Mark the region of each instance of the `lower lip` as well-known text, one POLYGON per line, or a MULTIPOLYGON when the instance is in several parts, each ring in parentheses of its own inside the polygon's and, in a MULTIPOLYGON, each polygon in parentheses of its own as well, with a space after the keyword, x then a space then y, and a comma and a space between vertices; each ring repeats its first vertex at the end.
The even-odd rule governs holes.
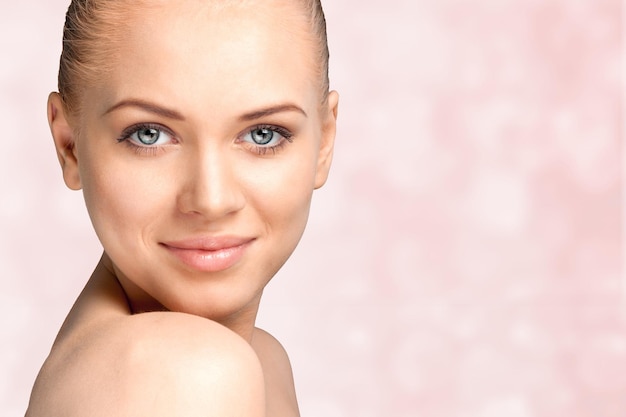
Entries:
POLYGON ((247 247, 249 246, 250 242, 238 246, 226 248, 218 250, 212 251, 197 249, 183 249, 164 245, 165 248, 183 263, 192 269, 204 272, 217 272, 225 270, 235 265, 243 256, 247 247))

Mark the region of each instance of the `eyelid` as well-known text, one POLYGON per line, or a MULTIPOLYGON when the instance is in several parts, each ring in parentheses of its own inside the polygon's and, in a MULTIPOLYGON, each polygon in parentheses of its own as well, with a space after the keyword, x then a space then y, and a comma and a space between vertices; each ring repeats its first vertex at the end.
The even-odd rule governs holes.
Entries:
POLYGON ((132 144, 138 147, 147 148, 152 148, 166 145, 157 145, 159 144, 150 145, 138 143, 130 138, 137 133, 143 129, 154 129, 166 134, 166 135, 170 136, 172 141, 178 141, 176 134, 170 129, 160 124, 156 123, 142 123, 144 122, 134 124, 128 127, 123 130, 120 136, 117 140, 119 142, 132 142, 132 144))
POLYGON ((290 130, 278 125, 268 124, 257 124, 247 129, 237 136, 239 142, 240 142, 251 151, 259 155, 264 155, 271 151, 274 155, 287 144, 293 142, 293 137, 294 135, 290 130), (260 145, 243 139, 254 131, 261 129, 266 129, 276 133, 282 137, 274 145, 260 145))
MULTIPOLYGON (((239 135, 238 134, 238 138, 242 138, 256 130, 260 130, 265 129, 272 131, 279 134, 285 139, 291 142, 294 135, 289 129, 283 127, 278 125, 268 124, 258 124, 248 128, 239 135)), ((262 146, 261 144, 256 146, 262 146)))

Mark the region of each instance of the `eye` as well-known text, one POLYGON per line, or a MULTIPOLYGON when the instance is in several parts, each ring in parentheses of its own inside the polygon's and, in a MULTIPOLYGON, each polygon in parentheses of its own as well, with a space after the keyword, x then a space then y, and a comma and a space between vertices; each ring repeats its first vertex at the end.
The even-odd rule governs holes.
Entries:
POLYGON ((244 136, 244 140, 255 145, 267 147, 275 146, 275 143, 280 141, 282 137, 278 132, 269 127, 256 127, 244 136))
POLYGON ((270 143, 274 139, 275 135, 277 136, 274 131, 267 128, 257 128, 250 132, 251 138, 254 143, 258 145, 266 145, 270 143))
POLYGON ((133 145, 143 147, 149 147, 170 144, 174 139, 173 134, 162 127, 157 125, 150 125, 142 124, 133 126, 125 130, 119 140, 120 142, 125 141, 130 141, 133 145))
POLYGON ((172 137, 161 129, 157 127, 151 126, 138 126, 135 132, 131 134, 128 138, 136 143, 136 144, 146 146, 159 145, 163 145, 168 143, 172 141, 172 137))
POLYGON ((268 125, 261 126, 256 126, 243 135, 242 140, 259 148, 275 148, 281 146, 286 141, 292 142, 291 141, 292 134, 287 130, 281 127, 268 125))
POLYGON ((146 145, 152 145, 156 143, 159 139, 162 133, 158 129, 150 128, 144 128, 139 130, 134 134, 139 142, 146 145))

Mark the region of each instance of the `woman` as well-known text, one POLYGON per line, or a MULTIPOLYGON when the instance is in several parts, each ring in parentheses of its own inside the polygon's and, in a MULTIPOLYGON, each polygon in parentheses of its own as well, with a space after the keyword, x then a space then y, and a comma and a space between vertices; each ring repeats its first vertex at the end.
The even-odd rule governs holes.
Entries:
POLYGON ((292 253, 305 227, 312 193, 326 181, 333 153, 338 95, 328 89, 325 23, 319 0, 79 0, 69 5, 59 77, 59 92, 49 95, 48 119, 66 185, 73 190, 82 189, 92 223, 105 251, 101 260, 67 318, 35 383, 27 416, 296 416, 298 412, 289 360, 277 340, 254 326, 263 288, 292 253))

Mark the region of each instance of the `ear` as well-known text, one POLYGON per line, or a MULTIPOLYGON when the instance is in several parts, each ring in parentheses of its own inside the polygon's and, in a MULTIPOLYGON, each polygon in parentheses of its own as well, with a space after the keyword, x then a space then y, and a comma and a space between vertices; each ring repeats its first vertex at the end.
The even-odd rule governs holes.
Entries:
POLYGON ((322 134, 317 163, 317 167, 315 179, 315 189, 321 188, 325 183, 328 177, 333 155, 336 132, 336 125, 338 109, 339 94, 335 91, 331 91, 328 97, 328 101, 325 112, 322 116, 322 134))
POLYGON ((78 167, 78 162, 75 150, 75 134, 69 123, 65 105, 61 97, 58 93, 51 93, 48 98, 47 115, 50 128, 53 138, 58 158, 62 169, 64 181, 69 188, 73 190, 78 190, 82 188, 78 167))

